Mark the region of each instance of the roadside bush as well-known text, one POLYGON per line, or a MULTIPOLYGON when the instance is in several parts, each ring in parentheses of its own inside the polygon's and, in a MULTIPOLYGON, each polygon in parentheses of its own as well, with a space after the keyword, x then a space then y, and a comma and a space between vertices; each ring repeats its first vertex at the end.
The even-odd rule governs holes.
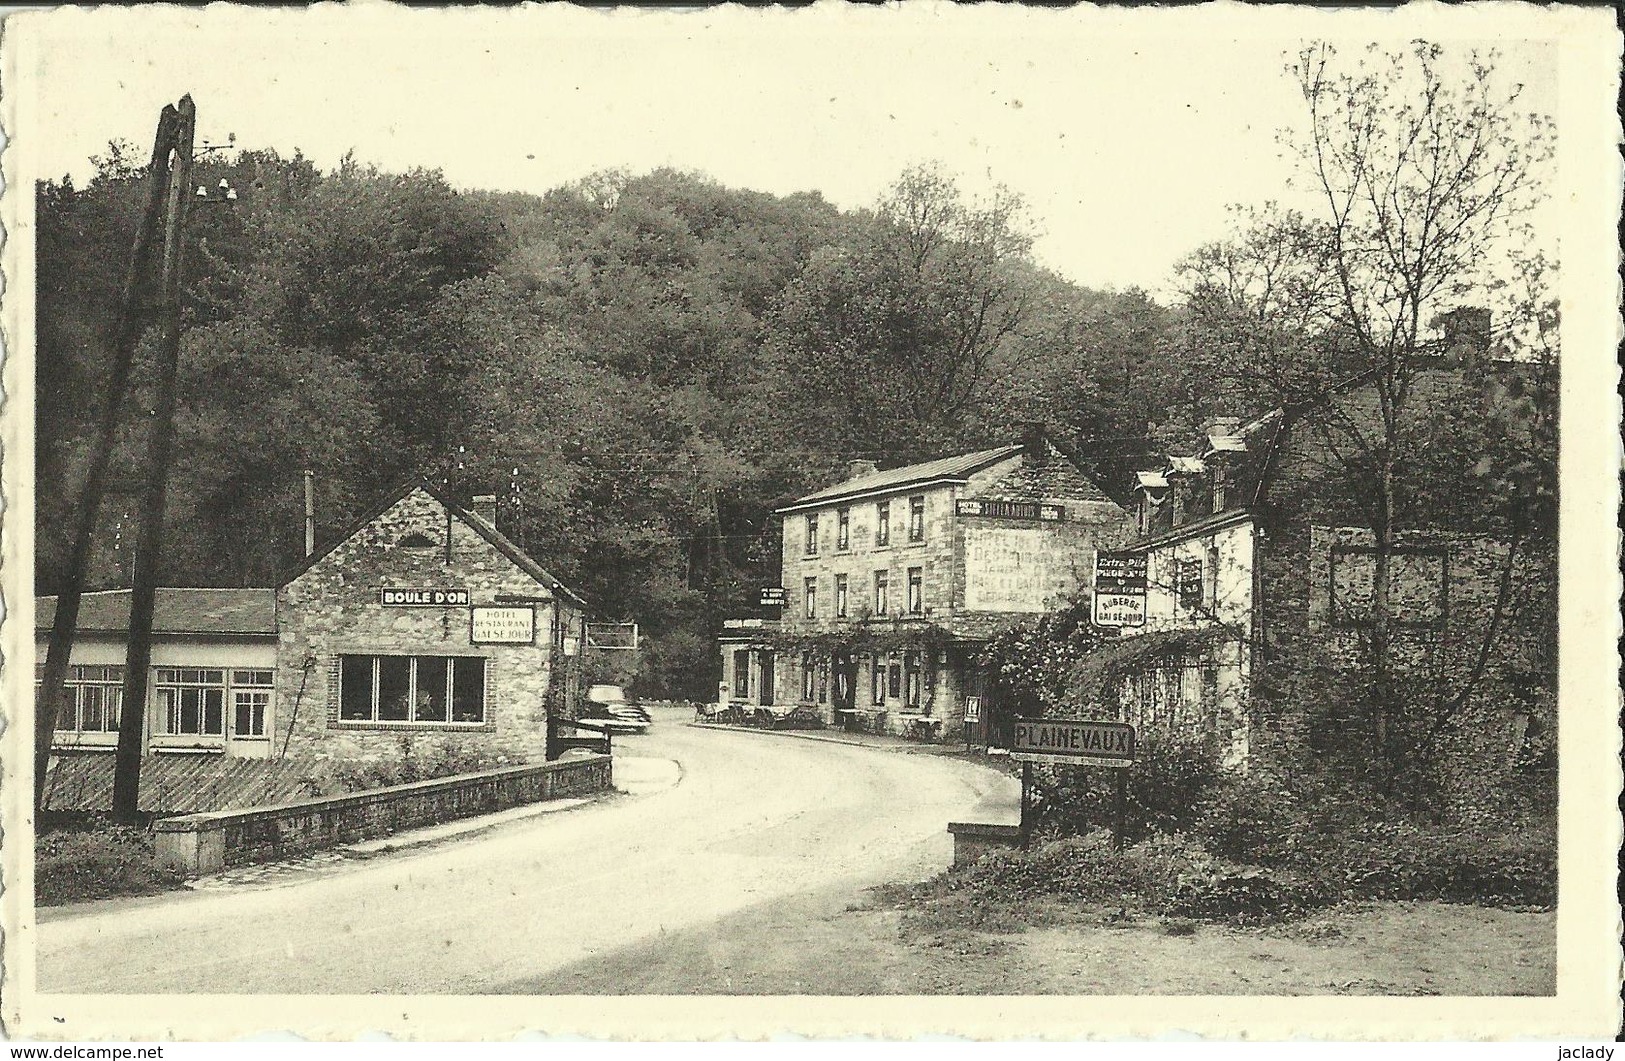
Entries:
POLYGON ((1236 778, 1227 778, 1211 787, 1195 811, 1195 831, 1207 849, 1220 856, 1234 861, 1268 866, 1287 864, 1296 856, 1311 824, 1299 797, 1274 775, 1260 773, 1236 778))
POLYGON ((513 760, 472 750, 456 742, 437 744, 424 751, 417 749, 408 738, 402 738, 399 756, 387 759, 332 759, 319 761, 302 781, 303 786, 313 798, 375 789, 516 764, 513 760))
POLYGON ((1213 874, 1205 879, 1189 881, 1167 900, 1164 912, 1196 920, 1248 925, 1272 923, 1301 916, 1311 911, 1337 902, 1340 896, 1337 890, 1320 881, 1277 870, 1249 867, 1244 869, 1213 874))
POLYGON ((1341 838, 1307 857, 1307 867, 1321 882, 1352 897, 1371 899, 1437 900, 1491 905, 1550 906, 1556 902, 1557 866, 1555 835, 1548 831, 1525 830, 1502 834, 1448 830, 1395 823, 1341 838))
MULTIPOLYGON (((1227 777, 1214 742, 1198 735, 1152 732, 1141 738, 1128 790, 1124 826, 1125 838, 1132 843, 1158 834, 1169 835, 1189 831, 1196 824, 1197 812, 1210 791, 1227 777)), ((1082 835, 1094 829, 1110 828, 1115 814, 1115 780, 1106 769, 1079 770, 1065 767, 1045 770, 1043 829, 1058 835, 1082 835)))
POLYGON ((152 839, 146 828, 119 826, 102 821, 82 830, 62 830, 38 835, 35 847, 35 884, 37 905, 47 906, 119 896, 150 894, 177 886, 180 877, 156 867, 152 860, 152 839))

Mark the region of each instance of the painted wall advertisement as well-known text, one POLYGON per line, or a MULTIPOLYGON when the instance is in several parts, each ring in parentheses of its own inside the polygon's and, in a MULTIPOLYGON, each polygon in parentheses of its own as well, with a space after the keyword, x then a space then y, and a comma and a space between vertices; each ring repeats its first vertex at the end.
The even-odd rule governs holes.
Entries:
POLYGON ((1139 627, 1145 624, 1147 616, 1147 554, 1101 551, 1096 553, 1092 620, 1094 625, 1104 627, 1139 627))

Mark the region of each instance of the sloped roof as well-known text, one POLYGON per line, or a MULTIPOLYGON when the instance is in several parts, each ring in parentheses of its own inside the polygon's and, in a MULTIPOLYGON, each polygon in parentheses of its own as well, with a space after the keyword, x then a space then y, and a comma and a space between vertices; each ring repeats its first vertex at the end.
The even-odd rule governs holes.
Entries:
POLYGON ((806 507, 812 507, 843 498, 890 491, 936 481, 965 482, 971 474, 1021 453, 1024 447, 1018 445, 1007 445, 1002 447, 953 456, 876 472, 845 481, 803 496, 775 511, 783 513, 806 507))
POLYGON ((1043 463, 1036 463, 1029 458, 1021 466, 998 477, 973 495, 979 498, 1016 501, 1075 500, 1108 502, 1113 501, 1075 462, 1046 440, 1046 453, 1043 463))
MULTIPOLYGON (((158 588, 154 600, 153 633, 162 635, 275 636, 277 632, 275 588, 158 588)), ((77 625, 80 632, 122 633, 128 630, 132 590, 91 591, 82 595, 77 625)), ((56 596, 36 597, 35 636, 47 635, 53 623, 57 604, 56 596)))
MULTIPOLYGON (((138 803, 140 811, 155 814, 178 814, 269 806, 309 797, 311 793, 304 780, 313 773, 313 762, 301 760, 230 758, 218 755, 176 755, 152 754, 142 758, 138 803)), ((50 810, 90 812, 110 810, 115 755, 105 751, 54 755, 45 777, 45 804, 50 810)))
POLYGON ((414 490, 421 489, 478 534, 504 556, 547 589, 571 599, 583 607, 587 606, 585 600, 553 576, 508 537, 454 500, 445 492, 428 480, 419 478, 407 482, 388 495, 383 502, 354 522, 340 535, 305 559, 282 579, 282 585, 289 583, 328 556, 362 529, 409 495, 414 490))

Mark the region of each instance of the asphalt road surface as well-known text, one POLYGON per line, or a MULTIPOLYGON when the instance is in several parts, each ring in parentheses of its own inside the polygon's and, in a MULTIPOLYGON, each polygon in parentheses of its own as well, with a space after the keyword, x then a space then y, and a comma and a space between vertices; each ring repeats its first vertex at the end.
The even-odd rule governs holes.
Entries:
POLYGON ((450 993, 547 991, 549 972, 680 930, 708 925, 756 904, 839 888, 925 878, 948 864, 952 846, 944 826, 987 801, 1014 803, 1012 780, 974 764, 936 756, 889 752, 775 735, 689 727, 684 714, 666 710, 647 734, 617 739, 617 753, 630 757, 625 773, 656 789, 503 825, 471 837, 367 859, 336 861, 255 884, 42 911, 37 931, 38 989, 49 993, 450 993))

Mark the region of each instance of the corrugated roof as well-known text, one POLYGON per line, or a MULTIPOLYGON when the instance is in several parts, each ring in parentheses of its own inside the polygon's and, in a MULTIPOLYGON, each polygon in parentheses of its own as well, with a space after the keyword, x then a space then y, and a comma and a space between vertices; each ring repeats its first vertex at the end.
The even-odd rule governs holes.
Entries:
MULTIPOLYGON (((138 809, 151 814, 176 814, 267 806, 310 797, 313 793, 304 780, 313 773, 312 761, 232 758, 216 755, 175 755, 153 754, 142 757, 138 809)), ((106 751, 55 755, 46 775, 45 800, 47 808, 59 811, 109 811, 115 755, 106 751)))
POLYGON ((1138 471, 1136 474, 1139 486, 1143 488, 1152 489, 1166 488, 1169 484, 1166 478, 1160 471, 1138 471))
POLYGON ((1003 447, 959 455, 886 470, 848 480, 803 496, 777 510, 781 513, 848 497, 905 488, 912 485, 941 480, 964 481, 972 474, 1000 461, 1022 453, 1021 445, 1009 445, 1003 447))
MULTIPOLYGON (((158 634, 189 634, 243 636, 275 636, 277 632, 275 588, 158 588, 154 600, 153 633, 158 634)), ((129 622, 131 589, 88 592, 81 597, 77 628, 82 632, 126 632, 129 622)), ((36 635, 48 633, 55 617, 56 596, 36 597, 36 635)))

